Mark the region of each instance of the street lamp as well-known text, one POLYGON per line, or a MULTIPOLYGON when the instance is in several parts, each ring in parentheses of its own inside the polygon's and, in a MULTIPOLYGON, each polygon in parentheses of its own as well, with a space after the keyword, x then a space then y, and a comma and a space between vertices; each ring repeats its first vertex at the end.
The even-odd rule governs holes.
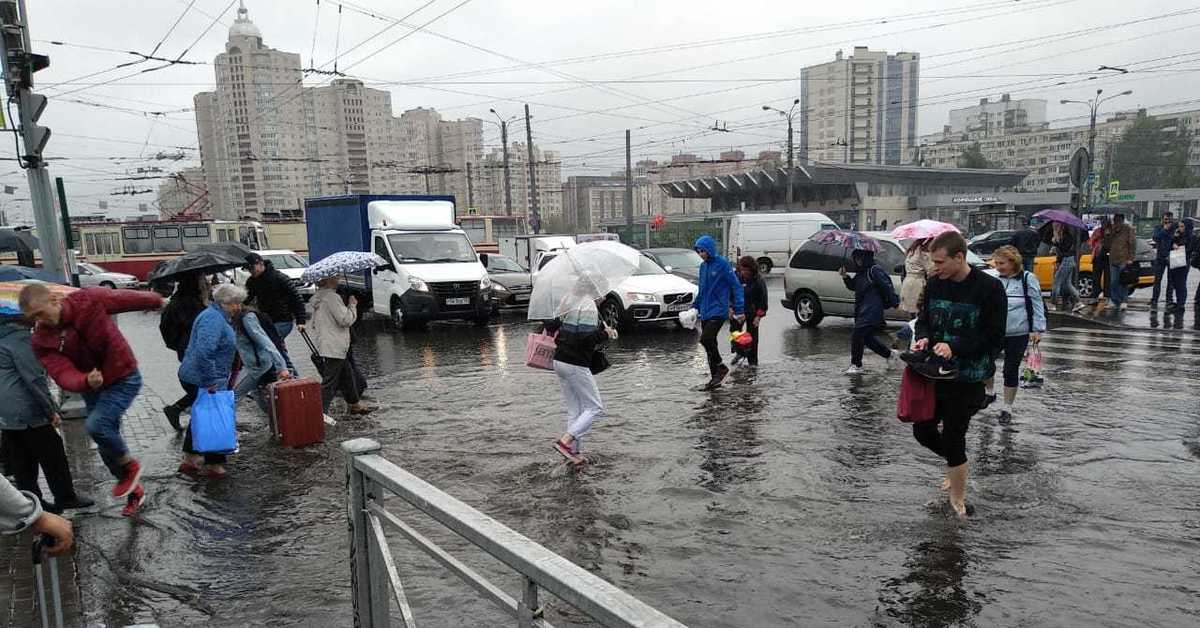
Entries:
MULTIPOLYGON (((1134 91, 1128 90, 1104 98, 1100 97, 1104 89, 1096 89, 1096 97, 1086 101, 1064 99, 1060 101, 1060 105, 1073 104, 1080 104, 1088 107, 1090 111, 1089 142, 1088 147, 1088 181, 1092 180, 1094 176, 1094 161, 1096 130, 1096 120, 1099 107, 1104 103, 1121 96, 1131 95, 1134 91)), ((1091 209, 1092 191, 1089 184, 1085 201, 1085 207, 1091 209)))
POLYGON ((773 111, 779 114, 787 120, 787 166, 788 170, 787 177, 788 182, 787 201, 789 208, 793 201, 794 196, 793 181, 794 161, 793 154, 793 120, 796 108, 800 102, 800 99, 796 98, 787 112, 768 105, 763 105, 761 110, 768 111, 773 111))
POLYGON ((515 116, 507 120, 503 119, 494 108, 489 110, 497 119, 502 135, 503 167, 504 175, 505 199, 506 216, 512 216, 512 206, 511 183, 510 167, 507 136, 507 127, 508 123, 519 118, 519 116, 515 116))

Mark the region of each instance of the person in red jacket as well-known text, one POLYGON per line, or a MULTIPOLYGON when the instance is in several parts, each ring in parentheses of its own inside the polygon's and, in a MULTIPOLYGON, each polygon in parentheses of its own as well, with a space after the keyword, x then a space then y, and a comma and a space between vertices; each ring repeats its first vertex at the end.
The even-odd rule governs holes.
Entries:
POLYGON ((122 312, 159 310, 166 301, 156 293, 98 288, 78 290, 64 297, 51 291, 47 284, 29 284, 19 294, 19 304, 24 316, 36 322, 32 338, 34 353, 61 388, 82 394, 88 411, 84 427, 97 445, 102 461, 118 481, 111 493, 116 498, 128 498, 122 513, 126 517, 134 514, 144 501, 145 493, 140 483, 141 465, 130 453, 120 433, 121 419, 140 391, 142 380, 133 352, 111 316, 122 312))

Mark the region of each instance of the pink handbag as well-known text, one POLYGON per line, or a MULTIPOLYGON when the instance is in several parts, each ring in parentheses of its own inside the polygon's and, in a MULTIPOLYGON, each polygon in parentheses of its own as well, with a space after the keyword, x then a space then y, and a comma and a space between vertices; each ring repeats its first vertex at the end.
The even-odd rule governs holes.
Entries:
POLYGON ((553 370, 553 364, 556 348, 555 335, 540 333, 532 333, 528 335, 526 349, 526 365, 530 367, 547 370, 553 370))

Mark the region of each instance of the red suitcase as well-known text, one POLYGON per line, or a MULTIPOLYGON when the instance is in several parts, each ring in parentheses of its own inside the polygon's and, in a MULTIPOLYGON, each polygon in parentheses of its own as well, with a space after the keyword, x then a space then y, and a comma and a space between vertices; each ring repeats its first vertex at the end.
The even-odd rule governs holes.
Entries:
POLYGON ((300 378, 270 383, 267 388, 269 416, 272 433, 284 447, 298 447, 323 442, 325 425, 322 408, 320 383, 312 379, 300 378))

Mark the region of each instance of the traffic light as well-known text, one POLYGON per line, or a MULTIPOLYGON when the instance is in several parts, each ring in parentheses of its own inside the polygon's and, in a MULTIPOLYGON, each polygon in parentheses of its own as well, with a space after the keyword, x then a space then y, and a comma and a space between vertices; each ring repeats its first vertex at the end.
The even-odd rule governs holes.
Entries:
POLYGON ((32 93, 33 74, 49 66, 49 56, 31 53, 28 49, 28 35, 16 0, 0 0, 0 40, 3 44, 4 63, 8 94, 17 100, 20 116, 21 131, 26 148, 22 158, 31 166, 40 162, 43 150, 51 135, 50 129, 36 124, 47 105, 47 97, 32 93))
POLYGON ((1073 211, 1078 211, 1081 206, 1080 192, 1071 192, 1070 197, 1070 209, 1073 211))
POLYGON ((23 90, 19 92, 20 98, 19 108, 21 113, 22 133, 24 137, 26 150, 23 156, 26 160, 34 159, 40 160, 44 148, 50 137, 51 129, 38 125, 37 122, 47 105, 47 96, 33 93, 27 90, 23 90))

